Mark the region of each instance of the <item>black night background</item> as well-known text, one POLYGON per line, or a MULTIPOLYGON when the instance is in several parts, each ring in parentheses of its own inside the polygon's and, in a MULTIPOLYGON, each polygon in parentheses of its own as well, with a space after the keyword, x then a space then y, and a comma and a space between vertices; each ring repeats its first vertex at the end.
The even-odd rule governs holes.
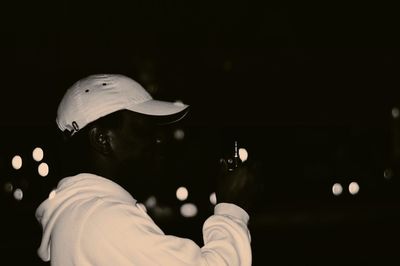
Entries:
POLYGON ((1 238, 0 245, 1 265, 44 265, 35 254, 40 242, 41 230, 34 216, 37 205, 46 198, 53 187, 58 168, 55 120, 57 106, 66 88, 78 79, 94 73, 121 73, 136 79, 157 98, 173 101, 179 100, 192 106, 187 118, 170 129, 167 163, 163 173, 170 181, 162 189, 155 188, 155 196, 161 208, 153 213, 155 219, 166 233, 190 238, 202 245, 201 231, 202 223, 213 211, 209 200, 219 158, 231 152, 235 139, 248 153, 248 159, 260 163, 259 188, 250 220, 254 265, 397 265, 399 260, 397 247, 400 234, 400 123, 400 96, 398 82, 400 52, 397 38, 399 21, 394 7, 364 3, 357 6, 348 4, 266 3, 237 1, 199 2, 157 1, 74 3, 67 1, 46 3, 36 2, 4 4, 0 18, 0 55, 1 77, 0 116, 0 178, 1 238), (199 210, 194 217, 182 217, 179 207, 186 202, 194 203, 199 210), (184 202, 176 199, 176 189, 185 186, 190 194, 184 202), (44 151, 44 158, 35 162, 31 153, 37 146, 44 151), (22 168, 15 170, 11 161, 17 154, 22 158, 22 168), (43 177, 38 172, 38 166, 44 162, 49 166, 49 173, 43 177))

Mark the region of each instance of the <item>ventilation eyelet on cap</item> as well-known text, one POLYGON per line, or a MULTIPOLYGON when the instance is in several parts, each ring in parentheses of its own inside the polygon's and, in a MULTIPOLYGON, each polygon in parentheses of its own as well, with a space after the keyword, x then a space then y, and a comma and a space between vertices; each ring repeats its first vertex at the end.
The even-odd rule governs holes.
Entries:
POLYGON ((79 129, 79 127, 77 123, 76 122, 75 120, 74 122, 73 120, 72 125, 77 132, 79 129))

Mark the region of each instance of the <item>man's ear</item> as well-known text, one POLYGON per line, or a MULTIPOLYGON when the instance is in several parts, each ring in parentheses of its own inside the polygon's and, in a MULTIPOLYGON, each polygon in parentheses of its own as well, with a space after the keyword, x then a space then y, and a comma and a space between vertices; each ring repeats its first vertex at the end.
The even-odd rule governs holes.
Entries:
POLYGON ((91 147, 100 153, 104 155, 109 155, 112 151, 112 146, 110 142, 111 138, 110 137, 110 131, 97 126, 93 126, 89 131, 89 139, 91 147))

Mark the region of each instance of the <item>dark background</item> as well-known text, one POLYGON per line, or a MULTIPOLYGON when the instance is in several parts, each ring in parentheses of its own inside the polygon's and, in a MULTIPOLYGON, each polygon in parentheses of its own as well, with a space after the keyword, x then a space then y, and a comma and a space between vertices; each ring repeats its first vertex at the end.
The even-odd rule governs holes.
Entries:
POLYGON ((76 3, 58 1, 54 3, 16 3, 2 6, 0 56, 1 73, 0 122, 0 173, 2 220, 1 255, 5 265, 41 265, 35 253, 40 241, 40 229, 34 217, 34 211, 53 186, 57 170, 57 152, 55 148, 54 129, 55 110, 66 88, 79 79, 93 73, 122 73, 136 79, 157 98, 174 101, 179 99, 191 105, 190 115, 179 125, 186 133, 183 141, 171 141, 170 165, 166 172, 172 183, 157 197, 173 209, 173 216, 158 221, 164 232, 192 238, 201 245, 201 224, 213 209, 208 200, 217 159, 230 150, 234 139, 249 151, 249 160, 261 162, 257 199, 250 224, 255 265, 394 265, 399 261, 397 251, 399 232, 399 150, 398 121, 392 115, 392 108, 399 106, 398 78, 400 53, 397 37, 399 21, 395 8, 386 4, 372 5, 285 3, 259 3, 223 1, 204 3, 157 2, 153 1, 76 3), (194 218, 186 219, 179 215, 180 202, 175 199, 175 189, 181 185, 187 186, 190 194, 188 201, 198 204, 199 214, 194 218), (36 174, 37 163, 31 159, 32 148, 42 146, 51 172, 45 179, 36 174), (2 188, 6 182, 12 182, 15 188, 27 184, 22 201, 17 201, 2 188), (20 154, 25 161, 21 170, 12 170, 10 160, 16 154, 20 154), (360 183, 360 193, 351 196, 346 187, 353 181, 360 183), (332 195, 332 185, 338 181, 345 187, 341 196, 332 195))

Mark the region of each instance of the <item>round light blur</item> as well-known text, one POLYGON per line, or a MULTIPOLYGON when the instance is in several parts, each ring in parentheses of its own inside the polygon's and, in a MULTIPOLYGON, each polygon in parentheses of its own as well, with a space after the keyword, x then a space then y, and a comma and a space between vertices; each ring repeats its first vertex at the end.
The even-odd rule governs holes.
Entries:
POLYGON ((49 174, 49 166, 45 163, 44 162, 42 163, 38 166, 38 172, 40 176, 45 177, 49 174))
POLYGON ((148 208, 154 208, 156 206, 157 202, 156 197, 154 196, 150 196, 145 202, 145 206, 148 208))
POLYGON ((388 168, 389 169, 385 169, 384 172, 384 178, 387 179, 391 179, 393 177, 393 173, 392 169, 388 168))
POLYGON ((22 166, 22 160, 21 156, 17 155, 15 155, 12 159, 12 166, 15 170, 19 170, 22 166))
POLYGON ((188 197, 188 192, 187 188, 182 186, 183 187, 179 187, 176 192, 176 196, 178 200, 183 201, 187 199, 188 197))
POLYGON ((246 161, 248 158, 248 153, 246 149, 244 148, 240 148, 238 152, 239 152, 239 157, 242 162, 246 161))
POLYGON ((214 192, 210 194, 209 201, 210 199, 211 204, 216 205, 217 202, 216 193, 214 192))
POLYGON ((182 205, 180 209, 181 215, 185 217, 192 217, 196 216, 198 211, 196 205, 195 205, 191 203, 186 203, 182 205))
POLYGON ((13 195, 16 200, 19 201, 23 199, 23 191, 21 189, 17 188, 14 192, 13 195))
POLYGON ((360 189, 360 188, 357 182, 351 182, 349 185, 349 190, 350 194, 354 195, 358 193, 360 189))
POLYGON ((392 117, 395 118, 395 119, 399 117, 400 113, 399 109, 397 107, 393 107, 395 108, 392 108, 392 117))
POLYGON ((177 140, 183 140, 185 136, 185 132, 181 129, 176 129, 174 132, 174 138, 177 140))
POLYGON ((43 161, 44 155, 44 154, 43 150, 39 147, 38 147, 34 149, 32 154, 33 158, 35 161, 40 162, 42 159, 43 161))
POLYGON ((343 188, 341 184, 339 183, 335 183, 332 187, 332 192, 335 196, 339 196, 343 191, 343 188))
POLYGON ((10 182, 8 182, 4 184, 4 188, 5 192, 9 193, 13 191, 13 184, 10 182))

